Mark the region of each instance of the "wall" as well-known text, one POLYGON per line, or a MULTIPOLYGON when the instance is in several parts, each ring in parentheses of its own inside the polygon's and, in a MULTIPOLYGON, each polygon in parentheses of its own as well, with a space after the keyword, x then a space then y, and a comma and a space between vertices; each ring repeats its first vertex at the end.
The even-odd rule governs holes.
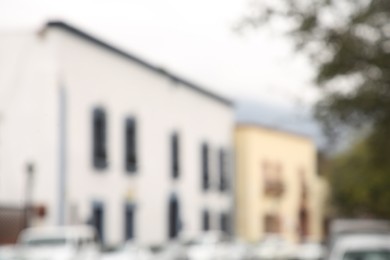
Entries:
POLYGON ((298 215, 301 202, 302 187, 299 172, 304 171, 304 181, 308 187, 307 206, 310 217, 309 225, 310 239, 319 240, 321 236, 321 222, 317 207, 318 203, 318 181, 316 173, 316 149, 312 141, 308 138, 260 126, 244 125, 236 127, 236 143, 237 205, 236 224, 238 235, 253 243, 265 237, 264 217, 268 214, 275 214, 280 216, 281 228, 280 236, 292 242, 299 242, 300 238, 298 233, 299 223, 298 215), (263 168, 264 162, 279 164, 281 168, 281 175, 284 191, 281 196, 277 197, 266 196, 264 189, 264 172, 263 168))
POLYGON ((38 33, 30 32, 12 33, 1 35, 0 48, 0 179, 0 205, 21 206, 25 205, 26 191, 26 164, 33 163, 35 171, 31 201, 36 205, 44 205, 47 211, 44 219, 35 219, 34 225, 58 225, 60 218, 60 177, 61 125, 65 124, 65 183, 66 191, 65 224, 75 224, 86 223, 90 217, 93 203, 100 202, 105 206, 106 217, 105 236, 107 244, 117 244, 123 242, 124 232, 124 206, 127 201, 136 205, 136 241, 145 244, 159 244, 167 241, 168 233, 167 211, 169 199, 175 193, 182 207, 183 235, 191 238, 201 233, 201 215, 204 209, 210 209, 213 227, 218 227, 219 214, 231 210, 233 198, 229 192, 221 193, 217 188, 218 168, 217 154, 220 148, 226 149, 232 158, 233 150, 233 117, 232 108, 196 91, 173 81, 144 67, 59 28, 47 28, 38 33), (92 165, 92 111, 97 105, 105 108, 108 118, 108 149, 109 167, 103 171, 97 171, 92 165), (134 175, 126 174, 124 167, 124 120, 133 115, 137 121, 139 169, 134 175), (210 145, 210 163, 213 186, 210 191, 204 193, 201 188, 201 145, 204 141, 210 145), (181 172, 178 180, 172 180, 170 169, 170 136, 175 130, 180 136, 180 156, 181 172), (65 119, 61 122, 61 90, 66 95, 65 119))
POLYGON ((0 205, 16 208, 22 208, 26 204, 27 190, 27 165, 32 164, 34 168, 34 173, 32 181, 32 196, 28 198, 36 205, 44 205, 50 210, 46 211, 45 223, 55 223, 58 217, 56 205, 57 199, 58 180, 56 174, 58 170, 57 152, 58 140, 58 109, 57 105, 58 91, 57 64, 55 60, 55 51, 54 46, 51 42, 43 40, 39 35, 29 32, 19 31, 17 32, 3 32, 0 36, 0 158, 0 205))
POLYGON ((52 29, 49 33, 61 43, 59 51, 61 83, 66 87, 68 107, 67 118, 68 148, 67 152, 68 164, 68 207, 76 207, 79 221, 86 221, 90 214, 91 206, 94 201, 104 202, 107 215, 106 238, 109 243, 120 243, 123 239, 123 208, 126 200, 131 201, 136 205, 136 237, 138 242, 152 244, 166 241, 168 234, 168 202, 172 194, 176 194, 181 204, 185 235, 192 237, 200 233, 201 223, 201 214, 204 208, 210 208, 215 221, 216 213, 228 211, 231 205, 231 197, 227 194, 222 195, 217 191, 204 194, 201 188, 201 144, 206 141, 211 147, 211 165, 215 186, 218 175, 217 164, 217 153, 220 147, 232 151, 232 138, 233 120, 231 108, 189 88, 171 81, 171 80, 83 39, 59 29, 52 29), (91 123, 92 109, 97 106, 105 107, 108 118, 108 147, 109 167, 103 171, 96 171, 91 165, 91 123), (137 121, 139 162, 139 170, 133 175, 126 174, 124 167, 124 119, 129 116, 134 116, 137 121), (175 130, 180 134, 181 177, 176 182, 170 178, 170 136, 175 130))

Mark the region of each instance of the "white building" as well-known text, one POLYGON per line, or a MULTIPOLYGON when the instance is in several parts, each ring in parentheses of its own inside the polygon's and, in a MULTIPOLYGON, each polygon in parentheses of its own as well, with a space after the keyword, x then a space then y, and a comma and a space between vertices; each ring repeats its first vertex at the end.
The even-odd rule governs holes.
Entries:
POLYGON ((159 244, 179 235, 197 236, 205 229, 229 228, 229 218, 233 203, 230 182, 233 139, 233 110, 229 101, 102 41, 63 22, 49 22, 37 32, 9 32, 0 34, 0 207, 21 207, 27 197, 39 212, 30 213, 33 225, 45 225, 94 223, 106 244, 115 245, 129 238, 144 244, 159 244), (33 176, 29 186, 25 165, 33 166, 33 176))

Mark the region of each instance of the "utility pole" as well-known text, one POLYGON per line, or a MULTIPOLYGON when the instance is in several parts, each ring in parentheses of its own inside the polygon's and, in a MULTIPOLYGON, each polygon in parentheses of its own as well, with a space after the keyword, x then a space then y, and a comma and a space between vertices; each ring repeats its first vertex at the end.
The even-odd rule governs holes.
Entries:
POLYGON ((33 188, 34 170, 34 164, 32 163, 27 163, 26 170, 26 180, 25 209, 25 227, 29 227, 31 223, 31 219, 32 207, 33 207, 32 202, 33 188))

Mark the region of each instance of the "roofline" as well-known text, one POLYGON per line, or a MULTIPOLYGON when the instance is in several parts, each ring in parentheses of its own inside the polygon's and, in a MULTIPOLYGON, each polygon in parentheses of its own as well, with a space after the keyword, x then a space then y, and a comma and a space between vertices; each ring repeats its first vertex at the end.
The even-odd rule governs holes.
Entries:
POLYGON ((281 129, 276 127, 273 127, 268 125, 257 123, 236 123, 236 129, 244 128, 248 128, 263 129, 281 133, 281 134, 285 134, 296 137, 300 138, 305 139, 313 143, 315 143, 313 139, 310 136, 292 131, 288 130, 281 129))
POLYGON ((80 37, 84 39, 108 50, 141 65, 161 75, 169 78, 176 82, 180 83, 199 93, 204 95, 230 107, 233 107, 233 102, 230 100, 205 89, 194 83, 167 71, 148 62, 125 51, 113 46, 106 42, 96 37, 62 21, 53 20, 55 21, 49 21, 46 23, 46 27, 54 27, 63 29, 80 37))

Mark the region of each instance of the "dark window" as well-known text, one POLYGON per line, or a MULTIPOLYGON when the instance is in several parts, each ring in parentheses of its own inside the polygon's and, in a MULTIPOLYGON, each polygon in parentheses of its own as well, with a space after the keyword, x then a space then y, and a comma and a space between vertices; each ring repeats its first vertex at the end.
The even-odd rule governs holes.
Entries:
POLYGON ((125 241, 133 239, 135 234, 134 235, 135 219, 135 206, 131 204, 126 204, 125 207, 125 241))
POLYGON ((227 234, 230 234, 230 223, 229 214, 225 213, 221 213, 220 218, 220 227, 221 231, 222 231, 227 234))
POLYGON ((171 137, 171 153, 172 159, 171 163, 172 171, 172 176, 174 179, 179 177, 180 170, 179 159, 179 150, 180 152, 179 145, 179 138, 177 133, 174 133, 171 137))
POLYGON ((203 190, 208 190, 210 184, 209 175, 209 150, 208 145, 204 143, 202 146, 202 184, 203 190))
POLYGON ((96 203, 93 205, 92 220, 93 226, 95 227, 97 234, 98 237, 102 244, 104 243, 104 209, 102 204, 100 203, 96 203))
POLYGON ((179 203, 176 197, 172 196, 169 202, 168 217, 168 235, 170 239, 172 239, 177 238, 181 228, 180 212, 179 203))
POLYGON ((210 229, 210 215, 208 211, 206 210, 204 210, 202 214, 202 225, 203 231, 209 231, 210 229))
POLYGON ((107 149, 106 144, 107 140, 106 112, 101 108, 96 108, 93 112, 93 163, 96 168, 103 169, 107 167, 107 149))
POLYGON ((283 182, 283 176, 282 167, 280 163, 274 162, 264 162, 263 165, 263 178, 261 179, 261 183, 264 187, 264 191, 265 195, 272 197, 279 197, 283 195, 285 191, 285 186, 283 182))
POLYGON ((310 216, 308 210, 304 208, 301 208, 299 212, 299 231, 301 239, 302 240, 310 235, 310 231, 309 227, 310 221, 310 216))
POLYGON ((228 188, 228 181, 227 168, 227 164, 226 157, 227 157, 226 153, 222 148, 219 152, 219 158, 220 180, 219 185, 220 191, 226 191, 228 188))
POLYGON ((265 232, 269 234, 274 233, 280 233, 281 229, 281 225, 279 217, 275 215, 266 215, 264 219, 264 222, 265 232))
POLYGON ((135 172, 137 169, 137 159, 136 138, 136 123, 135 119, 131 118, 128 118, 125 123, 125 163, 126 171, 129 172, 135 172))

